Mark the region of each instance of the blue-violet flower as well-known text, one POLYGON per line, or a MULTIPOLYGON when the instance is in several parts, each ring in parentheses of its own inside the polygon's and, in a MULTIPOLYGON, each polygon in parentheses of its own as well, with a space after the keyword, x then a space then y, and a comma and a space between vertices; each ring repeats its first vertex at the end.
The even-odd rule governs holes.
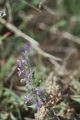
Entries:
POLYGON ((25 61, 26 60, 17 60, 18 64, 18 67, 21 67, 25 61))
POLYGON ((20 68, 16 68, 18 69, 18 73, 17 71, 19 78, 22 74, 23 72, 24 74, 24 70, 21 70, 20 68))
POLYGON ((36 108, 39 108, 42 102, 40 100, 36 102, 36 108))
POLYGON ((41 91, 38 89, 36 89, 36 91, 37 95, 41 95, 41 91))
POLYGON ((25 103, 28 103, 30 100, 26 95, 25 98, 25 103))

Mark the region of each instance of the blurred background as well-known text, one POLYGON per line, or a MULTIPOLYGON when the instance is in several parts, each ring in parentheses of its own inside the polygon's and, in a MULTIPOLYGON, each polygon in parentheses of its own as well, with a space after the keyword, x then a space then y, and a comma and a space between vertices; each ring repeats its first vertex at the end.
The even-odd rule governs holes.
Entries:
MULTIPOLYGON (((60 69, 56 71, 56 76, 60 77, 63 80, 64 90, 69 94, 73 93, 73 95, 77 94, 77 97, 72 98, 71 104, 75 110, 75 116, 73 120, 80 120, 80 66, 80 0, 0 0, 0 11, 4 9, 5 9, 6 15, 7 16, 0 17, 0 120, 32 120, 34 117, 34 113, 37 111, 32 107, 27 107, 27 106, 24 102, 24 97, 26 90, 25 85, 21 83, 17 74, 17 59, 19 59, 21 54, 21 51, 26 44, 28 44, 32 46, 32 48, 29 55, 30 59, 30 62, 33 69, 36 69, 36 77, 37 81, 41 79, 41 82, 45 81, 49 75, 50 72, 54 71, 55 66, 49 61, 49 59, 42 54, 40 55, 39 51, 35 48, 34 43, 30 42, 31 38, 38 42, 40 44, 39 47, 44 51, 52 55, 62 59, 63 60, 58 62, 64 70, 60 73, 60 69), (31 37, 27 40, 28 39, 24 36, 27 35, 31 37), (21 35, 20 31, 22 31, 25 35, 21 35), (68 71, 68 76, 64 75, 66 71, 67 73, 68 71), (71 89, 70 85, 71 83, 72 87, 71 89), (70 91, 66 91, 69 90, 70 88, 70 91)), ((72 120, 73 119, 67 117, 68 116, 67 114, 65 118, 64 116, 61 120, 72 120)))

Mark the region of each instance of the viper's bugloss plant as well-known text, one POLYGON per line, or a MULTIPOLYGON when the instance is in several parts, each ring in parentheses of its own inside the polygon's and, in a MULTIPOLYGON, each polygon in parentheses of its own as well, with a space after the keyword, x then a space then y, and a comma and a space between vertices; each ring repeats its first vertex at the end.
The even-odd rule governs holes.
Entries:
POLYGON ((18 72, 17 72, 19 77, 21 77, 21 80, 19 81, 24 82, 26 83, 25 88, 26 86, 26 94, 24 98, 25 98, 25 101, 24 99, 25 103, 29 103, 30 102, 36 105, 34 106, 37 108, 38 108, 41 106, 39 105, 43 103, 41 99, 41 89, 35 86, 34 81, 32 69, 30 63, 28 54, 31 47, 27 45, 23 48, 22 53, 23 58, 22 56, 23 59, 19 60, 21 59, 17 60, 18 64, 18 69, 17 67, 18 72))

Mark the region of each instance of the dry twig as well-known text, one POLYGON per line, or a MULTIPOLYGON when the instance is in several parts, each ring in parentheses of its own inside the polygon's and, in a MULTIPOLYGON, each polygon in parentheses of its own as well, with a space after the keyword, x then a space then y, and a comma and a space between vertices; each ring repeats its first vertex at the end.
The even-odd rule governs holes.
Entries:
POLYGON ((39 47, 39 43, 35 40, 21 31, 13 25, 9 23, 5 20, 1 18, 0 19, 0 23, 4 24, 4 25, 14 33, 18 35, 27 40, 36 51, 41 55, 49 59, 50 62, 55 65, 57 69, 60 68, 62 67, 55 61, 63 61, 61 59, 50 54, 45 52, 46 51, 44 51, 39 47))
POLYGON ((80 38, 67 32, 63 32, 62 35, 63 37, 76 43, 80 44, 80 38))
POLYGON ((50 32, 58 35, 58 34, 63 38, 71 41, 75 43, 80 44, 80 38, 68 32, 62 31, 64 32, 60 32, 58 28, 54 29, 55 28, 51 29, 50 28, 50 32))
POLYGON ((13 21, 12 11, 9 1, 7 0, 6 2, 6 6, 8 10, 8 21, 11 22, 13 21))
POLYGON ((24 0, 19 0, 24 3, 38 12, 41 12, 41 10, 32 5, 26 1, 24 0))

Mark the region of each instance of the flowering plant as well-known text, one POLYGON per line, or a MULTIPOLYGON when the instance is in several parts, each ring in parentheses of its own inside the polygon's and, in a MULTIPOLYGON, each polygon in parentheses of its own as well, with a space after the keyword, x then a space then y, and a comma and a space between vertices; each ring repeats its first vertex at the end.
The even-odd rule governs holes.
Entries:
POLYGON ((32 71, 31 66, 29 62, 29 58, 28 55, 30 47, 31 46, 26 45, 23 50, 22 52, 23 58, 22 60, 17 60, 18 64, 18 69, 17 67, 18 71, 19 72, 17 72, 19 77, 21 77, 23 78, 19 81, 27 83, 26 84, 26 92, 25 99, 25 103, 29 103, 30 102, 35 103, 35 107, 37 108, 41 106, 40 105, 43 103, 41 99, 41 88, 40 90, 37 86, 37 89, 34 83, 34 76, 32 71), (23 76, 25 77, 22 77, 23 76))
MULTIPOLYGON (((49 120, 48 118, 53 119, 53 117, 51 118, 51 115, 48 115, 52 112, 50 112, 51 110, 54 111, 50 108, 52 108, 52 106, 56 105, 61 99, 61 93, 59 87, 60 86, 56 84, 56 81, 54 76, 53 73, 51 73, 49 79, 46 80, 44 88, 45 91, 44 91, 39 87, 36 86, 35 81, 35 77, 33 72, 31 68, 30 61, 28 55, 30 47, 31 46, 28 46, 26 45, 23 50, 22 55, 23 55, 23 59, 19 60, 17 60, 18 64, 18 76, 21 77, 21 82, 25 82, 26 83, 25 88, 26 86, 26 91, 25 100, 24 100, 26 104, 30 103, 35 104, 35 108, 37 108, 37 113, 35 113, 35 120, 49 120), (43 94, 44 93, 46 94, 43 94)), ((54 112, 53 115, 54 117, 54 112)))

